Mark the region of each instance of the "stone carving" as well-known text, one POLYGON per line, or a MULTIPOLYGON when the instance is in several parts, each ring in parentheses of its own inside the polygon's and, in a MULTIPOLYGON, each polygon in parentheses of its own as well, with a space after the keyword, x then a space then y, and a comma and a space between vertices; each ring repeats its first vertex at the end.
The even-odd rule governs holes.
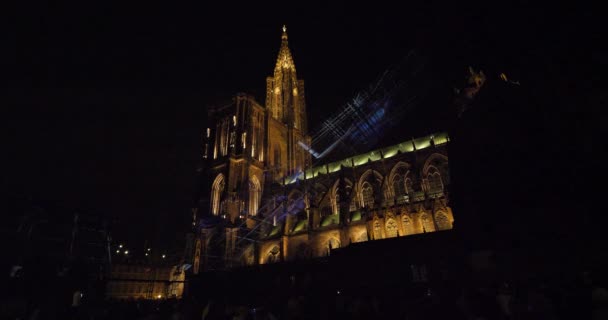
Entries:
POLYGON ((447 230, 452 229, 452 227, 451 223, 445 213, 444 213, 440 211, 435 215, 435 219, 437 226, 439 230, 447 230))
POLYGON ((388 218, 386 224, 386 234, 387 238, 396 237, 398 234, 398 228, 397 223, 394 219, 390 218, 388 218))

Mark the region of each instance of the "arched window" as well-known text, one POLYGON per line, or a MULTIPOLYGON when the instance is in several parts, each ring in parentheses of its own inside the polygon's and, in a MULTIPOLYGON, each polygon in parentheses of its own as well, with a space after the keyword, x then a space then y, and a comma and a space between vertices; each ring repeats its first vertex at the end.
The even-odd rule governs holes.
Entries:
POLYGON ((397 223, 394 219, 388 218, 386 224, 386 234, 387 238, 396 237, 398 234, 398 230, 397 223))
POLYGON ((225 187, 225 183, 224 176, 223 174, 219 174, 214 181, 213 186, 212 184, 211 205, 211 210, 213 215, 217 215, 220 213, 220 209, 221 197, 225 187))
POLYGON ((436 220, 437 228, 440 230, 447 230, 452 229, 452 225, 447 216, 442 212, 438 212, 435 216, 435 222, 436 220))
POLYGON ((365 181, 362 185, 362 189, 363 205, 365 207, 373 208, 374 206, 374 198, 373 189, 370 183, 365 181))
POLYGON ((435 194, 441 194, 443 191, 443 185, 440 173, 439 172, 435 170, 434 172, 429 173, 427 177, 429 189, 429 193, 434 195, 435 194))
POLYGON ((405 197, 407 194, 404 181, 403 180, 403 176, 399 175, 401 174, 396 174, 393 180, 393 185, 394 195, 397 203, 401 204, 402 203, 406 202, 407 198, 405 197))
MULTIPOLYGON (((330 195, 331 197, 331 203, 334 214, 338 214, 340 209, 340 194, 341 192, 339 186, 339 180, 334 183, 334 186, 330 195)), ((351 180, 345 179, 345 190, 344 192, 348 200, 349 196, 350 197, 352 190, 352 182, 349 181, 351 180)), ((349 211, 353 211, 357 209, 353 207, 353 203, 351 203, 349 211)))
POLYGON ((431 232, 435 231, 435 228, 432 219, 428 214, 425 213, 420 216, 423 228, 423 232, 431 232))
POLYGON ((406 235, 408 235, 416 233, 411 219, 408 214, 404 213, 402 215, 402 222, 405 236, 406 235))
POLYGON ((413 184, 411 179, 410 178, 406 178, 405 181, 405 192, 408 194, 413 192, 413 184))
POLYGON ((257 213, 259 207, 261 196, 261 192, 260 183, 256 176, 252 176, 249 181, 249 206, 248 210, 250 215, 254 216, 258 214, 257 213))
POLYGON ((373 225, 374 240, 381 239, 382 239, 381 229, 381 225, 379 221, 377 220, 376 220, 373 225))

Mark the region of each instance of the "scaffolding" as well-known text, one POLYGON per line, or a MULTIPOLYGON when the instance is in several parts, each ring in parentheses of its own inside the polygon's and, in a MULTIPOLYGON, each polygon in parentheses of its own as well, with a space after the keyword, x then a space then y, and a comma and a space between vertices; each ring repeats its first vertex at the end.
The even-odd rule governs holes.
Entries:
POLYGON ((317 130, 312 132, 311 146, 300 141, 301 146, 313 155, 317 162, 332 153, 347 154, 353 154, 362 153, 380 137, 383 131, 402 118, 409 111, 416 107, 428 89, 428 83, 423 77, 426 66, 426 60, 411 50, 399 63, 387 69, 366 89, 356 94, 353 99, 345 104, 337 113, 325 120, 317 130))

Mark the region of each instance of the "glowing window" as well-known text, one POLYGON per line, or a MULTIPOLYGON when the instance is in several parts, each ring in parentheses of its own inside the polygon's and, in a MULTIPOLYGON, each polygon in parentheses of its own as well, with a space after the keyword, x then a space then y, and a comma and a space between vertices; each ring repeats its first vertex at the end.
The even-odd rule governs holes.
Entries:
POLYGON ((366 207, 373 208, 374 206, 374 200, 373 189, 370 183, 366 182, 364 182, 362 186, 363 206, 366 207))
POLYGON ((406 202, 406 197, 405 197, 407 193, 405 184, 401 175, 397 174, 394 178, 393 183, 393 187, 395 199, 396 199, 397 203, 402 203, 406 202))
POLYGON ((428 178, 428 182, 429 188, 430 193, 438 193, 443 191, 443 185, 440 173, 439 172, 435 172, 433 173, 428 175, 427 180, 428 178))

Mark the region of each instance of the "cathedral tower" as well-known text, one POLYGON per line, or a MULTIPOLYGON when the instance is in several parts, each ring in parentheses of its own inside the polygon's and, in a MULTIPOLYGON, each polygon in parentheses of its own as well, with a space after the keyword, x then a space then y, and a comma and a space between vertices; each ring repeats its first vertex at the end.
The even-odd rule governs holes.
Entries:
POLYGON ((297 78, 296 67, 288 45, 287 28, 283 26, 281 40, 281 44, 273 75, 267 78, 266 105, 269 120, 268 141, 269 168, 274 171, 276 180, 288 175, 297 174, 305 169, 306 165, 310 163, 310 156, 299 144, 310 145, 310 139, 307 135, 307 119, 304 92, 304 81, 297 78))

